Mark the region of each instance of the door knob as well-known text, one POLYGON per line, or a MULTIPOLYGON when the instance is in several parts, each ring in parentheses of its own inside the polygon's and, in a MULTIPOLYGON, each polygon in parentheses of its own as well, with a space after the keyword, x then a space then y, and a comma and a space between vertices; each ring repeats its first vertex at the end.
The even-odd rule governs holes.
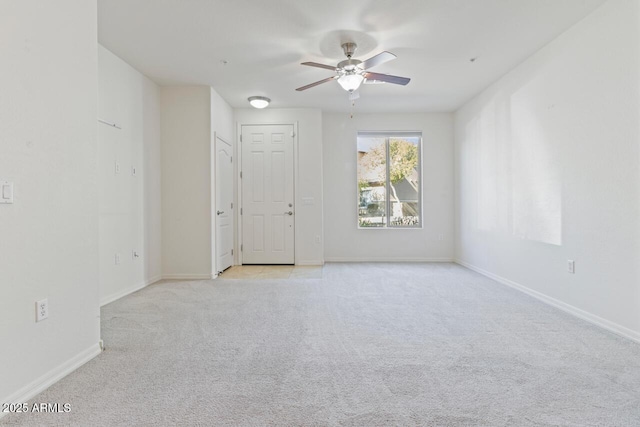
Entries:
POLYGON ((289 211, 285 212, 285 215, 291 215, 289 216, 293 215, 293 212, 292 211, 289 211))
POLYGON ((217 211, 217 215, 220 215, 224 213, 224 211, 217 211))

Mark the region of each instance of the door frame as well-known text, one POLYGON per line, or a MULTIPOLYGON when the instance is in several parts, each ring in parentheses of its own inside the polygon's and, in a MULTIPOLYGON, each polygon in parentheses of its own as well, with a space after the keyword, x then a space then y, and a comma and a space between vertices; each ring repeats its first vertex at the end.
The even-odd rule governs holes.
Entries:
POLYGON ((237 237, 235 241, 235 251, 236 257, 234 260, 234 265, 243 265, 243 253, 241 248, 243 237, 242 222, 242 218, 240 214, 243 208, 242 203, 243 198, 242 189, 242 180, 240 176, 243 164, 242 153, 242 143, 241 138, 243 126, 267 126, 272 125, 293 126, 293 154, 294 172, 293 171, 294 200, 294 266, 298 258, 297 253, 299 246, 297 240, 298 232, 297 234, 298 220, 295 218, 298 214, 299 200, 298 187, 298 121, 288 123, 268 121, 253 121, 248 123, 243 123, 237 122, 236 141, 236 156, 237 160, 236 167, 236 174, 237 190, 235 193, 237 196, 237 208, 235 213, 236 217, 235 222, 236 223, 237 237))

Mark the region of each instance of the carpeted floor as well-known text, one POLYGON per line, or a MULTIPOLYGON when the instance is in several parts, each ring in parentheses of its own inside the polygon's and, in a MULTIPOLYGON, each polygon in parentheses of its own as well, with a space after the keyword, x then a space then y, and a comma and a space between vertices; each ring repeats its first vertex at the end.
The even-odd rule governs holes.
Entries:
POLYGON ((70 414, 13 414, 0 421, 8 425, 145 426, 418 426, 640 426, 640 346, 566 314, 455 264, 328 264, 319 279, 255 280, 236 279, 158 283, 102 308, 102 333, 107 351, 35 398, 37 402, 71 403, 70 414))

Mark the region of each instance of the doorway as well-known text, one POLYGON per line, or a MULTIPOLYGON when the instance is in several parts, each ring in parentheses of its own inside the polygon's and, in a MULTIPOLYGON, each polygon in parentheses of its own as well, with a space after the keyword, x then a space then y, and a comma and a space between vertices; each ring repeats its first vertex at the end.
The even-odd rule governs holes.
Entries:
POLYGON ((295 264, 294 236, 295 224, 294 185, 294 125, 242 125, 240 138, 242 158, 242 165, 240 174, 242 195, 241 216, 242 234, 241 238, 242 264, 295 264))

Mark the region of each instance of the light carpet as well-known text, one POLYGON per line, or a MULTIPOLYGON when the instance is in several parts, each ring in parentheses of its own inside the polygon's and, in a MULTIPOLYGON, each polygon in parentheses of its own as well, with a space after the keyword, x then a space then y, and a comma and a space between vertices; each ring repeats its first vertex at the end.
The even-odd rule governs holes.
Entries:
POLYGON ((64 414, 13 414, 0 421, 8 425, 141 426, 602 426, 640 426, 640 346, 544 304, 532 298, 455 264, 328 264, 321 279, 192 281, 188 282, 160 282, 102 308, 102 334, 107 351, 35 398, 35 402, 71 403, 72 412, 64 414))

